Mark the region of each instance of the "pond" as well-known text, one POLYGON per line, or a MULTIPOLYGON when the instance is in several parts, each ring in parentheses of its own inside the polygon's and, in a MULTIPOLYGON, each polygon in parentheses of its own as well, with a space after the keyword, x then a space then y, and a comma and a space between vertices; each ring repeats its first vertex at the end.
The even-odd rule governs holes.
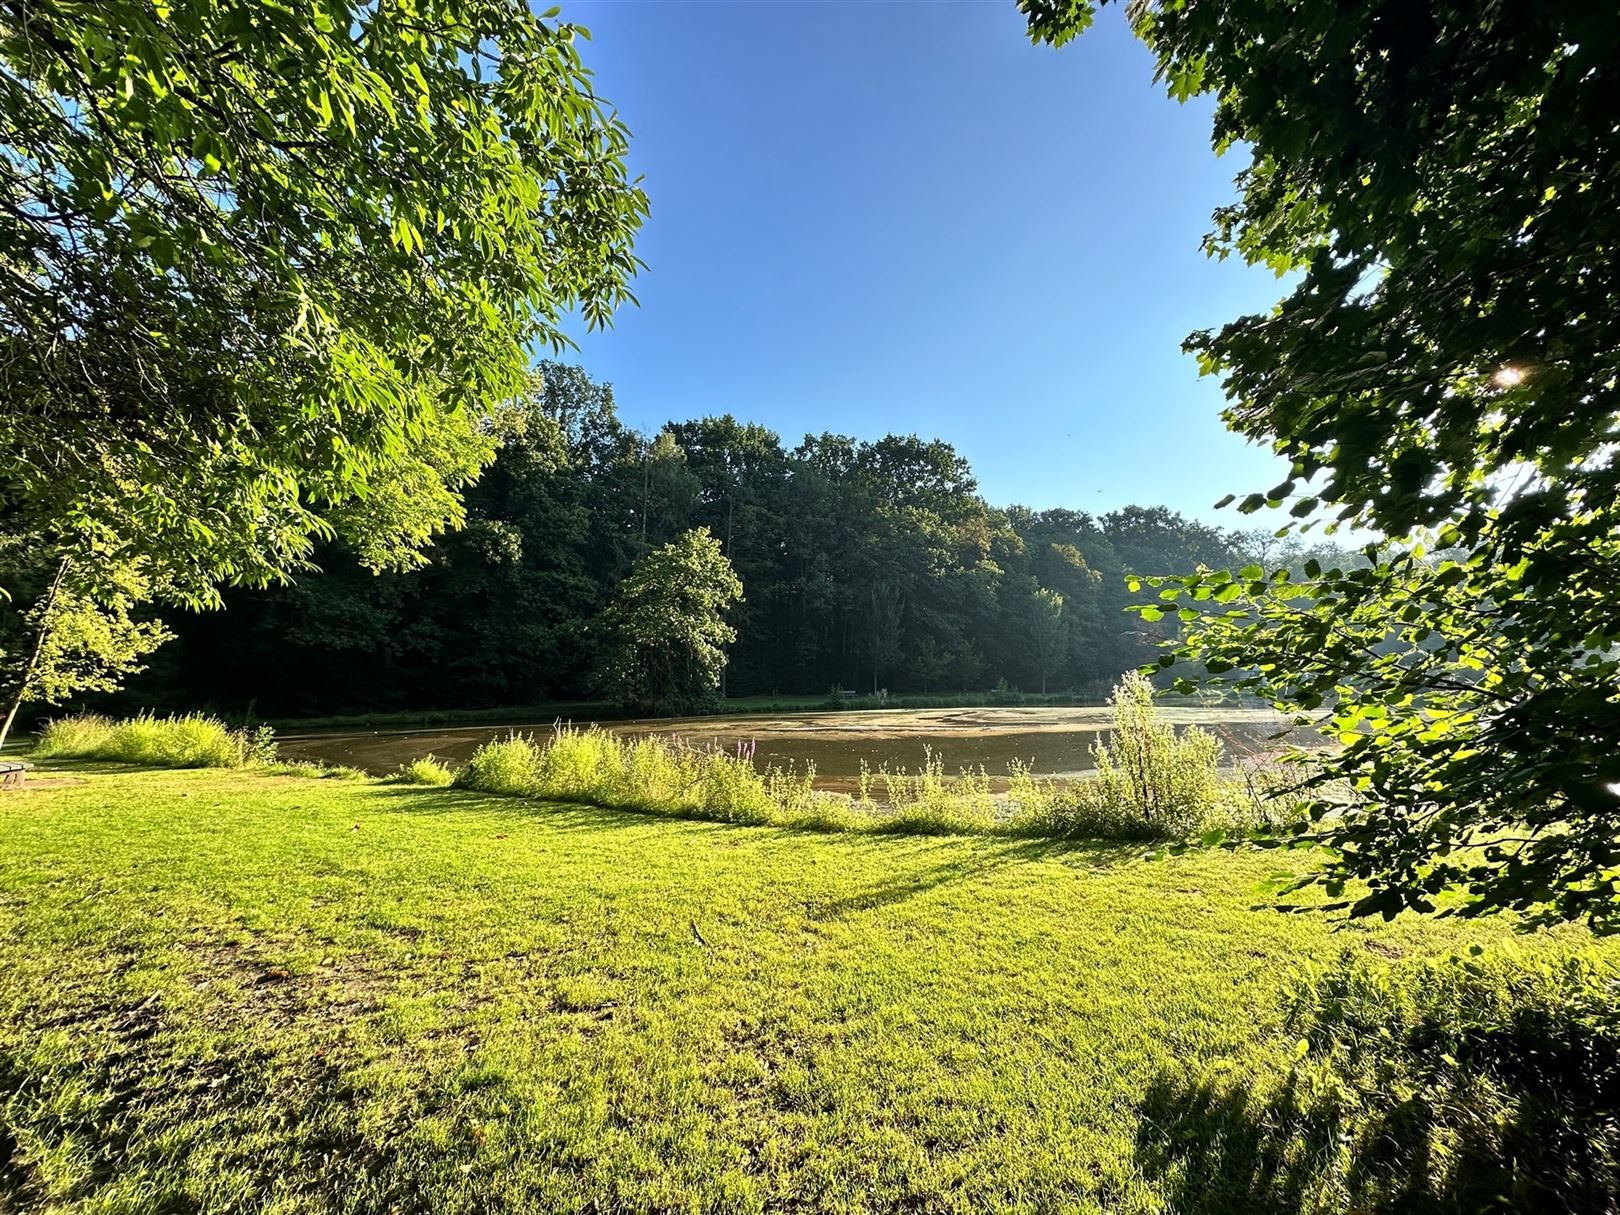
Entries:
MULTIPOLYGON (((1110 709, 1049 707, 861 711, 603 722, 604 728, 625 736, 669 735, 696 746, 716 745, 729 751, 747 742, 756 744, 756 766, 816 766, 816 788, 842 792, 854 791, 863 759, 874 772, 884 765, 916 771, 932 750, 952 775, 963 767, 983 767, 992 778, 1004 777, 1011 760, 1027 762, 1037 774, 1060 777, 1080 775, 1092 768, 1091 744, 1107 733, 1110 709)), ((356 766, 380 775, 427 753, 457 764, 467 759, 479 745, 512 733, 546 735, 553 722, 531 724, 463 725, 425 729, 327 732, 282 736, 282 757, 356 766)), ((1218 734, 1230 756, 1275 748, 1270 738, 1287 724, 1271 710, 1218 708, 1166 707, 1160 713, 1179 728, 1196 723, 1218 734)))

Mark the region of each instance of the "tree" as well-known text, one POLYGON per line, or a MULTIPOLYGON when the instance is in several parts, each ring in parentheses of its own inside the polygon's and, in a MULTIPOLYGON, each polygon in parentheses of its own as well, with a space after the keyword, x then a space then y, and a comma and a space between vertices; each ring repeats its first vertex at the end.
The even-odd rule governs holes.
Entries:
POLYGON ((64 560, 86 580, 82 594, 116 596, 116 587, 93 585, 98 568, 136 569, 154 594, 188 607, 217 605, 219 583, 265 584, 306 566, 316 543, 340 535, 372 566, 418 564, 421 545, 461 517, 459 493, 491 455, 487 416, 523 390, 531 344, 561 344, 561 319, 574 308, 599 325, 629 296, 633 240, 647 203, 625 174, 626 131, 592 92, 572 27, 535 16, 522 0, 419 0, 406 4, 329 0, 0 0, 0 359, 7 390, 0 416, 0 526, 31 541, 45 566, 64 560))
POLYGON ((1044 694, 1047 690, 1047 680, 1058 666, 1066 650, 1067 622, 1063 597, 1058 592, 1038 586, 1032 593, 1029 603, 1029 635, 1031 652, 1040 680, 1040 691, 1044 694))
POLYGON ((904 595, 900 588, 890 583, 879 580, 871 583, 868 589, 865 623, 865 642, 867 655, 872 672, 874 695, 879 691, 879 683, 884 673, 890 670, 899 657, 901 638, 901 627, 905 604, 904 595))
POLYGON ((724 648, 736 640, 736 631, 725 621, 725 613, 741 601, 743 588, 715 538, 704 527, 690 531, 639 559, 602 617, 603 656, 599 688, 622 707, 647 715, 683 714, 699 711, 715 703, 726 659, 724 648))
MULTIPOLYGON (((1253 148, 1236 203, 1217 212, 1209 250, 1295 274, 1294 288, 1276 309, 1187 339, 1206 371, 1225 377, 1228 425, 1289 459, 1290 477, 1241 503, 1382 533, 1360 570, 1306 563, 1303 579, 1259 567, 1173 582, 1164 594, 1226 605, 1225 612, 1201 613, 1177 653, 1337 735, 1345 744, 1304 791, 1315 823, 1307 835, 1332 849, 1318 880, 1335 893, 1365 881, 1353 913, 1432 910, 1443 891, 1460 891, 1465 915, 1516 908, 1532 922, 1584 918, 1602 932, 1620 927, 1620 466, 1614 458, 1620 395, 1620 15, 1611 4, 1377 0, 1272 5, 1266 0, 1180 0, 1131 10, 1173 96, 1215 95, 1214 146, 1253 148)), ((1022 0, 1035 38, 1061 44, 1091 18, 1087 0, 1022 0)))
POLYGON ((102 569, 93 583, 95 593, 87 592, 85 580, 65 557, 42 569, 26 540, 14 536, 0 547, 8 583, 22 589, 33 605, 29 611, 0 616, 0 659, 6 671, 0 705, 0 747, 4 746, 23 704, 33 700, 55 705, 82 691, 112 690, 123 676, 142 670, 143 659, 172 635, 159 621, 139 619, 133 612, 137 606, 151 591, 136 571, 102 569))

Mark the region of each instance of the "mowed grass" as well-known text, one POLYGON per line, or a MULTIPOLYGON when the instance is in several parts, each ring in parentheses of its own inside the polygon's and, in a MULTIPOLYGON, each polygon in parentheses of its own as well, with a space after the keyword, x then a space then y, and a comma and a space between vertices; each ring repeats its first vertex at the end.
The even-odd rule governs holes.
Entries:
POLYGON ((1265 1129, 1234 1127, 1232 1103, 1205 1126, 1210 1075, 1260 1087, 1287 1075, 1295 1043, 1280 1032, 1279 996, 1306 965, 1351 950, 1415 957, 1504 944, 1510 926, 1412 920, 1377 926, 1252 909, 1278 857, 1215 852, 1145 861, 1138 848, 993 839, 818 834, 525 803, 458 790, 227 773, 65 768, 0 797, 0 1211, 699 1212, 1263 1211, 1310 1207, 1311 1190, 1230 1167, 1222 1140, 1265 1129))

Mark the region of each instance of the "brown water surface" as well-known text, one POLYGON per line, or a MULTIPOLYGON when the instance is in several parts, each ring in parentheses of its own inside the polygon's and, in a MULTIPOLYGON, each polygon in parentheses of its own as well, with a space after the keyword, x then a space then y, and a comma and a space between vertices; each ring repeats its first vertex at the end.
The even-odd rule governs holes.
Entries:
MULTIPOLYGON (((870 769, 920 769, 931 749, 950 772, 982 766, 992 777, 1003 777, 1014 759, 1029 764, 1038 775, 1079 776, 1092 768, 1091 745, 1108 731, 1109 709, 1041 707, 863 711, 639 720, 604 723, 603 728, 628 737, 668 734, 696 746, 715 745, 730 750, 753 743, 756 766, 816 766, 816 788, 846 792, 854 789, 863 759, 870 769)), ((464 762, 482 744, 512 733, 546 735, 555 722, 520 725, 463 725, 450 728, 325 732, 282 736, 280 750, 284 758, 352 765, 380 775, 427 753, 454 763, 464 762)), ((1160 709, 1165 718, 1180 727, 1196 723, 1223 738, 1229 756, 1277 747, 1269 738, 1287 724, 1270 710, 1177 707, 1160 709)))

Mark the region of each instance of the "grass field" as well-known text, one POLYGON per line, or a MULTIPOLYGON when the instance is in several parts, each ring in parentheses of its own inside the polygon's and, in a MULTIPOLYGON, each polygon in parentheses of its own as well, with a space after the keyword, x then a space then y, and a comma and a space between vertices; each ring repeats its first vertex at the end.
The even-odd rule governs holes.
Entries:
POLYGON ((66 766, 0 798, 0 1211, 694 1212, 1275 1211, 1312 1208, 1310 1174, 1269 1155, 1250 1098, 1285 1078, 1297 1049, 1280 1029, 1279 996, 1305 966, 1343 951, 1411 958, 1503 943, 1510 926, 1409 920, 1378 927, 1252 909, 1276 858, 1213 852, 1150 862, 1129 847, 980 839, 826 835, 528 804, 463 791, 217 772, 147 772, 66 766))

